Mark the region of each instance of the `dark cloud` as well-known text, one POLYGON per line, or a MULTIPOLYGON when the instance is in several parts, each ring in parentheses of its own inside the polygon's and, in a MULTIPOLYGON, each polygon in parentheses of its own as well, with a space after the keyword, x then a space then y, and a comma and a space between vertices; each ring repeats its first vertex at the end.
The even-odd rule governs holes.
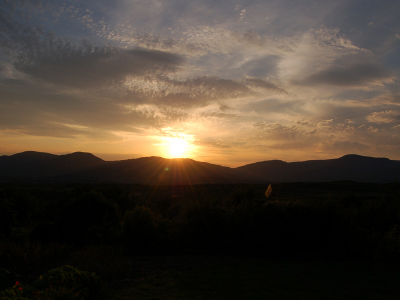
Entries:
POLYGON ((254 124, 252 124, 256 127, 268 132, 292 132, 297 130, 297 126, 295 125, 287 126, 276 123, 269 123, 262 121, 263 122, 258 122, 254 124))
POLYGON ((98 87, 104 84, 123 80, 129 76, 157 75, 176 72, 185 60, 183 56, 169 52, 140 48, 136 48, 128 50, 119 48, 115 46, 96 46, 84 40, 79 44, 68 39, 59 37, 55 33, 45 30, 43 26, 35 25, 35 21, 25 22, 32 17, 23 8, 22 3, 12 3, 7 0, 5 7, 0 10, 0 48, 5 55, 7 55, 17 70, 30 76, 53 84, 76 88, 85 88, 98 87))
POLYGON ((158 89, 148 89, 141 86, 128 87, 122 95, 121 100, 131 103, 148 103, 160 106, 166 106, 187 108, 188 107, 202 107, 214 102, 218 102, 222 100, 231 99, 248 96, 256 93, 241 82, 227 79, 223 79, 216 77, 206 76, 184 80, 175 80, 161 75, 156 78, 149 78, 149 82, 158 89))
POLYGON ((261 79, 257 78, 247 78, 244 80, 245 84, 246 84, 251 87, 261 88, 267 90, 271 90, 276 92, 280 94, 287 94, 287 91, 283 90, 285 89, 280 88, 276 85, 266 80, 261 79))
POLYGON ((247 30, 246 32, 238 34, 239 33, 231 33, 231 36, 237 40, 238 42, 243 43, 249 45, 260 47, 262 46, 264 42, 262 38, 259 33, 253 30, 247 30))
POLYGON ((376 53, 386 52, 388 48, 392 47, 396 40, 396 36, 399 32, 400 24, 400 20, 398 16, 400 9, 400 2, 396 0, 383 0, 379 1, 371 0, 354 0, 350 1, 339 1, 332 10, 328 12, 324 21, 325 26, 340 28, 341 32, 347 36, 352 42, 355 45, 362 48, 371 49, 376 53))
POLYGON ((346 105, 346 103, 335 103, 325 102, 317 105, 317 111, 314 115, 314 117, 326 120, 334 120, 340 122, 347 119, 355 119, 364 118, 366 114, 367 114, 371 111, 371 107, 365 106, 358 106, 360 105, 352 106, 346 105))
POLYGON ((135 49, 127 51, 123 50, 118 50, 107 47, 95 47, 91 45, 84 45, 77 47, 68 42, 58 41, 57 45, 53 46, 52 49, 40 49, 41 53, 34 55, 29 54, 17 60, 14 64, 17 70, 36 78, 55 84, 72 87, 83 88, 98 87, 105 83, 123 80, 128 76, 142 76, 150 74, 158 74, 166 72, 175 72, 179 65, 183 64, 183 58, 175 54, 153 50, 135 49))
POLYGON ((313 130, 306 133, 308 135, 312 135, 316 133, 317 133, 318 130, 316 129, 313 130))
POLYGON ((277 71, 277 65, 280 61, 280 57, 276 55, 268 55, 261 58, 255 59, 248 62, 241 66, 241 70, 242 68, 249 76, 258 77, 264 77, 268 76, 275 75, 277 71))
POLYGON ((232 110, 232 108, 223 103, 220 103, 219 108, 221 111, 227 111, 232 110))
POLYGON ((314 123, 308 120, 303 120, 299 121, 296 121, 296 124, 304 126, 309 125, 313 125, 314 123))
POLYGON ((294 83, 307 85, 324 84, 338 86, 342 86, 346 87, 363 85, 376 80, 381 80, 387 78, 391 76, 391 72, 375 63, 370 63, 367 62, 363 63, 351 63, 347 65, 332 65, 330 68, 322 70, 309 76, 303 80, 294 83))
POLYGON ((253 111, 259 114, 272 113, 276 112, 280 113, 284 112, 289 113, 301 113, 303 110, 303 105, 304 105, 303 101, 285 101, 278 99, 266 99, 249 103, 245 108, 247 110, 253 111))
POLYGON ((264 25, 263 31, 271 35, 286 36, 292 36, 296 34, 306 32, 311 28, 320 26, 326 14, 334 7, 338 5, 337 2, 342 0, 332 1, 320 1, 316 2, 311 0, 303 0, 294 2, 285 0, 273 0, 271 1, 248 1, 248 15, 250 15, 254 18, 256 17, 263 21, 260 25, 264 25))
POLYGON ((246 86, 235 80, 223 79, 217 77, 205 76, 198 78, 190 79, 184 82, 178 82, 173 85, 175 85, 187 87, 191 89, 196 89, 200 91, 204 91, 205 95, 214 98, 220 98, 230 97, 237 97, 245 95, 250 93, 250 89, 246 86))
MULTIPOLYGON (((204 106, 217 101, 226 100, 260 94, 258 89, 268 90, 276 93, 283 94, 287 92, 272 83, 265 80, 254 78, 247 78, 243 80, 235 80, 219 78, 214 76, 206 76, 184 80, 184 81, 170 79, 164 76, 159 76, 157 80, 160 86, 166 86, 156 92, 152 91, 151 97, 145 98, 147 102, 159 105, 182 106, 186 107, 191 106, 204 106)), ((133 102, 140 97, 132 97, 133 102)), ((222 109, 228 109, 224 105, 222 109)), ((143 97, 147 96, 145 91, 143 97)), ((141 92, 139 89, 135 92, 141 92)))
POLYGON ((396 71, 398 76, 400 75, 400 34, 397 34, 396 39, 393 43, 392 48, 393 49, 388 49, 382 58, 383 58, 383 64, 388 68, 392 70, 396 71))
POLYGON ((181 114, 167 109, 158 110, 149 108, 144 109, 128 108, 111 99, 95 95, 81 93, 77 94, 60 93, 54 86, 39 85, 20 80, 1 80, 0 85, 0 129, 11 129, 28 134, 39 135, 42 129, 45 136, 69 137, 75 135, 83 134, 87 136, 94 136, 100 129, 105 133, 109 131, 116 131, 137 132, 137 128, 161 128, 169 122, 178 120, 185 117, 181 114))
POLYGON ((339 100, 348 100, 348 99, 365 101, 367 99, 372 99, 381 95, 382 95, 382 91, 380 90, 365 90, 357 88, 351 89, 347 88, 345 89, 341 89, 336 92, 335 93, 335 99, 339 100))
MULTIPOLYGON (((7 1, 2 1, 2 5, 0 11, 0 49, 8 55, 17 53, 11 53, 14 51, 22 51, 31 49, 42 43, 44 40, 49 38, 51 34, 49 33, 46 34, 42 26, 32 24, 32 18, 28 11, 21 9, 27 5, 29 1, 7 1)), ((37 7, 41 6, 40 1, 37 1, 37 7)))

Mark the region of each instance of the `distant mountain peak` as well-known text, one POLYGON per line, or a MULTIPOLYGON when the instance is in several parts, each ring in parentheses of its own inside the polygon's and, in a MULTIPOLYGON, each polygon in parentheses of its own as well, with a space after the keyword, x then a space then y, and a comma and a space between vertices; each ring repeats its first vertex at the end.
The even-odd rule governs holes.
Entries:
POLYGON ((22 151, 24 152, 14 154, 10 156, 21 156, 19 157, 26 156, 37 156, 41 155, 50 156, 57 156, 57 155, 44 152, 34 151, 22 151))
POLYGON ((60 155, 60 157, 66 157, 81 158, 92 159, 96 159, 100 161, 105 161, 100 158, 96 156, 91 153, 87 152, 82 152, 78 151, 78 152, 69 153, 69 154, 60 155))
POLYGON ((71 168, 78 168, 83 167, 87 168, 88 167, 100 165, 100 164, 105 163, 105 161, 98 157, 90 153, 82 152, 75 152, 69 154, 61 155, 54 159, 54 164, 59 164, 66 165, 66 167, 71 168))
POLYGON ((377 159, 390 161, 390 159, 382 157, 374 157, 366 156, 355 154, 348 154, 339 158, 339 160, 346 160, 353 159, 362 160, 360 159, 371 160, 371 159, 375 160, 377 159))
POLYGON ((351 158, 358 157, 360 158, 367 157, 369 156, 365 156, 356 154, 347 154, 343 156, 338 159, 347 158, 351 158))
POLYGON ((56 157, 57 157, 57 155, 43 152, 31 151, 25 151, 20 153, 19 153, 8 156, 11 159, 16 160, 33 161, 37 161, 50 160, 56 157))

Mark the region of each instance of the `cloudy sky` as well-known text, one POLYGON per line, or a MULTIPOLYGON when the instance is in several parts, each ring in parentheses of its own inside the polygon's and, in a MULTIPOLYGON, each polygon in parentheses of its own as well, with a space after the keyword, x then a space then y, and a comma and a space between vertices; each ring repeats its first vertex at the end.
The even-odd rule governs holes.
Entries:
POLYGON ((154 155, 166 157, 182 156, 232 167, 254 162, 275 159, 294 161, 335 158, 352 153, 400 160, 400 0, 333 0, 326 1, 296 0, 249 0, 245 1, 215 0, 50 0, 0 0, 0 155, 32 150, 60 154, 78 151, 91 152, 108 161, 154 155))

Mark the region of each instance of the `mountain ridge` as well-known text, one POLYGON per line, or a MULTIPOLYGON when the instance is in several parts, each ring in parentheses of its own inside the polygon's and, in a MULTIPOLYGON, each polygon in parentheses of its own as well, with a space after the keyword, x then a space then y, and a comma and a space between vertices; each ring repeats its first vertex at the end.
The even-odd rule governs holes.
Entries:
POLYGON ((339 158, 323 160, 312 160, 293 162, 287 162, 280 160, 271 160, 251 163, 240 167, 232 168, 186 158, 165 158, 153 156, 113 161, 106 161, 90 153, 84 152, 77 152, 61 155, 57 155, 43 152, 25 151, 17 154, 0 156, 0 182, 18 182, 22 181, 47 182, 101 183, 106 182, 143 184, 150 185, 180 185, 203 184, 256 183, 305 182, 352 181, 382 183, 395 181, 400 179, 400 161, 381 157, 377 158, 352 154, 348 154, 339 158))

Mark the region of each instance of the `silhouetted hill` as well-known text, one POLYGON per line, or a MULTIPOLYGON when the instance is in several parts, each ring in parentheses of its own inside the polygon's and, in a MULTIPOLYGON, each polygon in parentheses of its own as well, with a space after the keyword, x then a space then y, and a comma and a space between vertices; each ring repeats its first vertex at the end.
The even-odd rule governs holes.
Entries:
POLYGON ((58 157, 58 156, 53 154, 30 151, 19 153, 9 156, 0 156, 0 177, 4 180, 18 180, 29 179, 36 176, 42 172, 43 166, 46 166, 49 162, 58 157))
POLYGON ((180 158, 176 159, 167 159, 159 157, 143 157, 145 158, 132 159, 120 161, 107 162, 96 167, 77 174, 75 178, 79 181, 104 182, 137 183, 151 185, 180 185, 197 184, 220 183, 234 183, 240 181, 234 173, 233 169, 229 168, 202 162, 198 162, 191 159, 180 158))
POLYGON ((301 162, 294 162, 290 163, 274 160, 255 163, 236 168, 240 171, 252 176, 256 176, 263 181, 272 182, 318 182, 341 181, 376 182, 385 183, 400 179, 400 161, 395 161, 384 158, 376 158, 350 154, 337 159, 323 160, 313 160, 301 162))
POLYGON ((24 151, 26 152, 19 153, 9 156, 6 155, 0 156, 0 162, 9 162, 15 164, 23 164, 38 163, 42 163, 53 159, 58 156, 57 155, 46 153, 31 151, 24 151))
POLYGON ((283 161, 275 160, 254 163, 236 168, 230 168, 184 158, 176 159, 167 159, 159 157, 147 157, 117 161, 105 161, 89 153, 78 152, 64 155, 58 155, 29 151, 13 155, 0 157, 0 182, 18 181, 63 182, 79 182, 96 183, 107 182, 144 184, 149 185, 170 185, 244 183, 295 182, 318 182, 341 181, 376 182, 380 183, 391 182, 400 179, 400 161, 395 161, 384 158, 377 158, 354 155, 347 155, 337 159, 323 160, 314 160, 288 163, 283 161))
POLYGON ((36 180, 47 178, 57 177, 57 175, 75 172, 79 172, 88 168, 104 163, 104 161, 90 153, 79 152, 63 155, 57 155, 39 152, 28 151, 8 156, 0 156, 0 177, 2 181, 36 180))
POLYGON ((72 170, 79 170, 83 168, 87 168, 96 166, 104 163, 104 161, 90 153, 78 152, 59 156, 50 162, 55 165, 52 167, 56 170, 61 170, 65 171, 72 170))

